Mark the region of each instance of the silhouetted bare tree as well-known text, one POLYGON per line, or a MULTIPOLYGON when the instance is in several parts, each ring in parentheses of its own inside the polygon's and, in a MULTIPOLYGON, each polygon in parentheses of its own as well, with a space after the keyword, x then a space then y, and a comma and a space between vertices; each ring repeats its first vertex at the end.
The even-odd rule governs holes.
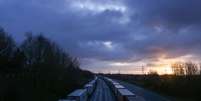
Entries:
POLYGON ((186 75, 191 75, 189 76, 193 75, 196 75, 198 72, 198 68, 197 64, 195 64, 191 62, 187 62, 186 61, 185 66, 186 75))
POLYGON ((172 66, 171 66, 173 71, 175 75, 185 75, 185 68, 183 63, 179 62, 172 64, 172 66))
POLYGON ((199 63, 199 73, 201 76, 201 63, 199 63))
POLYGON ((175 74, 176 75, 194 75, 198 74, 199 70, 198 65, 194 63, 190 62, 186 62, 182 63, 183 62, 176 62, 178 63, 174 63, 172 66, 173 71, 175 74))

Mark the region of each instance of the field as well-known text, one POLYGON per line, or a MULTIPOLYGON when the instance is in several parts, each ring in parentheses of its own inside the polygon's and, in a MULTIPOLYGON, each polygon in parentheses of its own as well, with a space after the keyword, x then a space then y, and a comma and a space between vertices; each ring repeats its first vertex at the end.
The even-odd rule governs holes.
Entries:
POLYGON ((166 75, 159 75, 155 74, 145 75, 130 75, 116 74, 108 75, 110 74, 106 75, 112 78, 121 80, 126 81, 133 84, 146 88, 159 93, 168 97, 173 100, 178 101, 200 101, 201 99, 201 86, 200 88, 201 82, 201 77, 200 75, 188 76, 184 76, 166 75))

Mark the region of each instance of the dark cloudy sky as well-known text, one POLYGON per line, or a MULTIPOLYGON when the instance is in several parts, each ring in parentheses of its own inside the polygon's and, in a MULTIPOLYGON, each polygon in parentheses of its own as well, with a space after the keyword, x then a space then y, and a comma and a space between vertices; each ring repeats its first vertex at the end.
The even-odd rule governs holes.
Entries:
POLYGON ((21 42, 24 37, 24 32, 31 31, 36 34, 42 32, 48 37, 55 41, 64 48, 71 54, 80 58, 82 68, 91 70, 95 72, 116 72, 120 71, 123 73, 139 73, 141 69, 138 67, 144 65, 148 71, 151 68, 159 68, 166 67, 171 63, 175 61, 199 61, 201 54, 201 0, 0 0, 0 25, 15 38, 17 42, 21 42))

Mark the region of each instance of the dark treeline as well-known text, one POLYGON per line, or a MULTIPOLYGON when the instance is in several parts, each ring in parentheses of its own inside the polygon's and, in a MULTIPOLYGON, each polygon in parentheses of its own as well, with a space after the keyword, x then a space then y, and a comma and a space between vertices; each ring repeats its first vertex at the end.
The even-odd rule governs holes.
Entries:
POLYGON ((76 88, 80 87, 94 76, 91 72, 81 70, 79 67, 79 63, 77 59, 70 56, 62 49, 58 45, 41 35, 34 36, 30 33, 26 33, 26 38, 21 45, 17 45, 13 39, 0 27, 0 101, 55 101, 62 97, 64 97, 70 92, 76 88))
POLYGON ((170 98, 174 101, 201 101, 201 82, 200 65, 191 62, 187 62, 181 63, 182 62, 178 62, 172 65, 172 69, 174 73, 173 75, 158 75, 158 73, 153 71, 146 75, 136 75, 116 74, 108 74, 107 76, 111 77, 112 78, 121 80, 129 82, 145 88, 148 89, 152 90, 165 95, 171 96, 170 98))

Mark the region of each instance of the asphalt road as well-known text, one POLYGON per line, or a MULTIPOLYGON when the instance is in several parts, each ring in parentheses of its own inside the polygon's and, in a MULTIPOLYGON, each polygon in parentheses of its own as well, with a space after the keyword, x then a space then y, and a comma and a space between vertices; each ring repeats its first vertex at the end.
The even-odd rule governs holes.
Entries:
POLYGON ((158 95, 158 94, 153 92, 137 86, 126 82, 121 81, 117 81, 129 90, 135 94, 145 99, 145 101, 172 101, 170 100, 169 100, 166 98, 160 95, 158 95))
POLYGON ((97 85, 95 90, 93 94, 90 99, 90 101, 116 101, 115 98, 114 94, 112 93, 110 89, 107 85, 102 79, 98 79, 97 81, 97 85))

